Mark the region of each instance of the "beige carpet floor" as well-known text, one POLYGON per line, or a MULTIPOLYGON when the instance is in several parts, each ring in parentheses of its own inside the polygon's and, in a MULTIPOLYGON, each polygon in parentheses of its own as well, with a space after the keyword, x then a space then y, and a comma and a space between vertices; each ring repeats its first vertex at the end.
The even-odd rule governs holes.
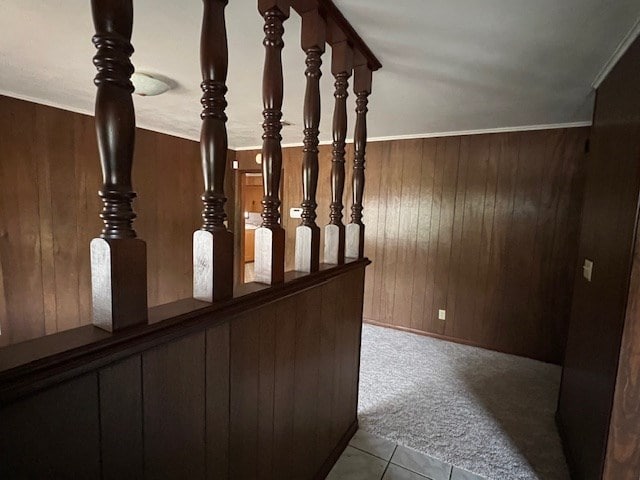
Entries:
POLYGON ((569 476, 554 420, 561 370, 559 366, 366 324, 363 329, 359 405, 359 420, 361 429, 417 450, 436 458, 495 480, 568 480, 569 476))

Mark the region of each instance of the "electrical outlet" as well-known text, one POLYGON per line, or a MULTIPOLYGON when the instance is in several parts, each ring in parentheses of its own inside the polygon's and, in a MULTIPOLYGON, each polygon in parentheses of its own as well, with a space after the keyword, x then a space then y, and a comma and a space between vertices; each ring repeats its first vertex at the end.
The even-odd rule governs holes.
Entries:
POLYGON ((590 260, 585 258, 584 260, 583 269, 583 276, 587 281, 591 282, 592 277, 593 267, 594 266, 593 261, 590 260))
POLYGON ((445 320, 446 318, 446 310, 440 309, 438 311, 438 319, 441 320, 445 320))

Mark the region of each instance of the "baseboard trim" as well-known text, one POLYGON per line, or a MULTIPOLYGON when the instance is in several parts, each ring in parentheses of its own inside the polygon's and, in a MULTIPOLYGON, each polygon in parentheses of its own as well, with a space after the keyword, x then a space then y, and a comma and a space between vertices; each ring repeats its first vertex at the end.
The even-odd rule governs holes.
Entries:
POLYGON ((519 356, 539 361, 556 365, 560 365, 560 363, 531 355, 519 353, 498 348, 469 340, 424 331, 402 326, 388 324, 365 318, 362 319, 364 323, 386 328, 413 333, 415 334, 447 341, 459 344, 481 348, 511 355, 519 356))
POLYGON ((349 427, 340 440, 334 449, 327 458, 313 478, 316 480, 324 480, 331 470, 349 443, 350 440, 358 429, 358 422, 357 418, 349 427))

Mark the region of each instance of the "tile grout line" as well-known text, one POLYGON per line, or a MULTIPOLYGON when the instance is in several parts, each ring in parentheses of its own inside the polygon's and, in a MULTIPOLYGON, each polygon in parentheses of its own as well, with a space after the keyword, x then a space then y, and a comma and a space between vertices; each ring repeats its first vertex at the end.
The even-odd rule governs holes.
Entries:
POLYGON ((386 465, 384 470, 381 475, 380 480, 382 480, 384 477, 388 468, 391 463, 391 459, 395 453, 396 450, 398 446, 398 444, 396 444, 392 453, 391 456, 387 462, 387 465, 386 465))

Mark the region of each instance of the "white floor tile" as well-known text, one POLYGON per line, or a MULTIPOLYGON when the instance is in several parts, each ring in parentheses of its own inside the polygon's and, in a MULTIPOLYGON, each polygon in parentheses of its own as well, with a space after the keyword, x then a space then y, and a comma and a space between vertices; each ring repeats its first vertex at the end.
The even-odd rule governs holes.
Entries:
POLYGON ((451 476, 451 480, 485 480, 484 477, 468 471, 461 469, 457 467, 453 467, 453 471, 451 476))
POLYGON ((395 464, 427 477, 432 480, 449 480, 452 469, 452 466, 444 462, 403 446, 398 446, 391 459, 391 463, 395 464))
POLYGON ((350 441, 350 445, 354 447, 376 456, 384 460, 390 460, 396 447, 396 443, 369 433, 362 430, 358 430, 350 441))
POLYGON ((387 462, 379 458, 352 447, 347 447, 327 477, 327 480, 381 480, 382 476, 387 465, 387 462))
POLYGON ((383 480, 429 480, 425 477, 416 473, 393 464, 390 464, 387 469, 383 477, 383 480))

